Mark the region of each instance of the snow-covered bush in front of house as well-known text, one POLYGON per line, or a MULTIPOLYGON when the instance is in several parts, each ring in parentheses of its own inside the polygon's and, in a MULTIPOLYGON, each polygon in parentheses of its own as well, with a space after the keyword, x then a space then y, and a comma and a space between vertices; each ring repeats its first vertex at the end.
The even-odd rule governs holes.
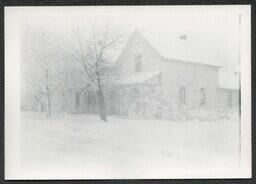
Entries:
POLYGON ((208 108, 200 106, 195 107, 187 106, 183 106, 183 107, 175 105, 172 100, 165 100, 171 98, 167 96, 159 89, 155 88, 153 89, 144 89, 144 93, 140 95, 140 97, 135 99, 131 105, 128 112, 128 116, 131 118, 148 119, 156 119, 175 120, 173 121, 181 120, 183 121, 188 120, 211 121, 215 121, 220 119, 233 120, 239 120, 239 115, 238 108, 208 108))
POLYGON ((183 114, 179 112, 177 107, 172 102, 171 104, 171 100, 169 101, 166 100, 165 95, 159 88, 153 88, 149 89, 143 89, 143 93, 139 95, 141 96, 137 98, 136 98, 130 106, 128 113, 128 116, 131 118, 157 119, 176 120, 184 119, 183 114))

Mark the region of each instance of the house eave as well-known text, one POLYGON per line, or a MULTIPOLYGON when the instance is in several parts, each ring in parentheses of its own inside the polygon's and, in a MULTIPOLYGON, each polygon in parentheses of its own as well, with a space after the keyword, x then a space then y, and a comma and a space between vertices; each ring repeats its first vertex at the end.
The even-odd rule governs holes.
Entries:
POLYGON ((178 59, 170 58, 169 58, 162 56, 162 58, 164 61, 168 61, 169 63, 169 61, 180 62, 188 64, 190 64, 195 65, 193 64, 199 65, 210 66, 208 67, 222 68, 222 66, 215 64, 204 63, 192 61, 187 61, 178 59))

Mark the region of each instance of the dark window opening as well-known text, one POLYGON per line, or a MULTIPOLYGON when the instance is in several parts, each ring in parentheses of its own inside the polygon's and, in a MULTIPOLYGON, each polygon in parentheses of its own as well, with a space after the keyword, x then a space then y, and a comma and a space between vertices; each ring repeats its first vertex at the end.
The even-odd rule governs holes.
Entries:
POLYGON ((90 109, 91 103, 92 105, 91 100, 92 100, 89 92, 87 92, 85 93, 87 102, 87 105, 90 109))
POLYGON ((75 102, 76 106, 79 106, 80 104, 80 95, 78 91, 75 95, 75 102))
POLYGON ((111 103, 112 102, 114 102, 116 98, 116 92, 115 91, 111 91, 110 96, 111 103))
POLYGON ((116 102, 116 92, 115 91, 111 91, 110 94, 110 109, 109 109, 111 114, 114 114, 116 109, 115 110, 116 102))
POLYGON ((142 65, 140 61, 137 61, 135 65, 135 72, 141 72, 142 68, 142 65))
POLYGON ((186 88, 183 86, 182 85, 179 89, 179 93, 180 103, 181 105, 185 105, 186 103, 186 88))
POLYGON ((85 93, 86 103, 87 112, 92 113, 96 113, 97 110, 96 97, 94 93, 95 92, 90 92, 92 91, 88 92, 85 93))
POLYGON ((141 72, 142 70, 142 65, 141 58, 142 58, 141 54, 137 54, 135 57, 135 72, 141 72))
POLYGON ((204 105, 206 102, 206 93, 205 88, 201 88, 200 91, 200 105, 204 105))

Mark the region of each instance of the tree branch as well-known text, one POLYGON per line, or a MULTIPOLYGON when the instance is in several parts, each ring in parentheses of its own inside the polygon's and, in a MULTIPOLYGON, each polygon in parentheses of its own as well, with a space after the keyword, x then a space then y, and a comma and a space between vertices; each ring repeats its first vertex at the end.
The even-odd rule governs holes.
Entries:
POLYGON ((55 47, 58 49, 64 52, 64 53, 68 52, 68 54, 72 56, 76 61, 80 62, 80 59, 76 56, 78 55, 76 55, 70 51, 68 51, 65 49, 61 47, 55 47))
POLYGON ((32 82, 27 79, 24 80, 32 86, 38 88, 43 95, 47 94, 46 93, 42 88, 41 86, 36 84, 32 82))
POLYGON ((54 93, 61 85, 63 82, 63 80, 61 80, 50 92, 50 93, 54 93))
POLYGON ((85 58, 83 54, 83 49, 80 36, 79 32, 77 32, 78 39, 79 45, 80 55, 81 59, 80 63, 81 62, 86 73, 89 78, 89 79, 93 80, 92 74, 90 72, 88 67, 85 62, 86 61, 85 58))
POLYGON ((94 46, 95 58, 99 57, 98 56, 97 45, 95 33, 95 28, 93 25, 93 38, 94 46))
POLYGON ((43 103, 38 96, 34 95, 33 96, 37 102, 41 104, 41 105, 45 105, 43 103))
POLYGON ((98 65, 101 60, 102 54, 103 56, 103 51, 110 46, 117 42, 121 37, 121 35, 116 38, 117 39, 112 40, 104 45, 103 45, 97 58, 96 59, 96 67, 98 67, 98 65))

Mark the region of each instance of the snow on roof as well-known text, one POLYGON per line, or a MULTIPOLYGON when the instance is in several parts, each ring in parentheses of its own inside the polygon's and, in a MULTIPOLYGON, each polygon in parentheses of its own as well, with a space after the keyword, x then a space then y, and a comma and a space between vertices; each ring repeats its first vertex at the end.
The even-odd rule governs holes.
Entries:
POLYGON ((156 34, 149 32, 142 33, 141 31, 135 30, 132 35, 132 37, 136 37, 139 39, 143 39, 147 41, 161 56, 167 59, 170 59, 178 61, 199 64, 203 64, 220 67, 221 65, 217 62, 218 60, 218 56, 216 56, 210 49, 208 53, 202 48, 198 47, 193 43, 196 41, 186 35, 186 39, 181 39, 178 35, 169 33, 168 34, 156 34))
POLYGON ((234 72, 220 71, 219 72, 219 88, 226 89, 233 89, 238 90, 239 88, 239 77, 238 73, 234 72))
POLYGON ((126 85, 141 84, 156 76, 160 74, 160 71, 145 71, 147 72, 142 72, 136 73, 129 75, 123 76, 121 80, 120 78, 120 82, 119 85, 126 85))

